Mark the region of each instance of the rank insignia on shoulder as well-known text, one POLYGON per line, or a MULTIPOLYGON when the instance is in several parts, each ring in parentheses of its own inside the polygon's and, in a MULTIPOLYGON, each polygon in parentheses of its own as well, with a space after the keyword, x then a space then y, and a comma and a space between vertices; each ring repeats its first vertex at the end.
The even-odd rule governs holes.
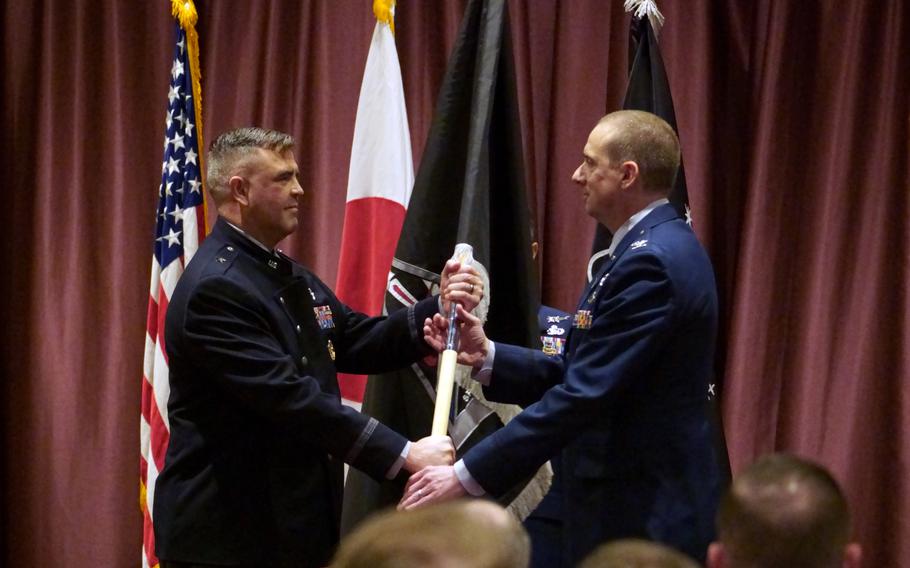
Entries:
POLYGON ((545 355, 551 356, 563 354, 565 345, 565 339, 560 337, 541 336, 542 346, 542 350, 545 355))
POLYGON ((630 244, 630 249, 637 249, 646 246, 648 242, 646 239, 642 239, 634 242, 630 244))
POLYGON ((319 327, 324 330, 335 328, 331 306, 325 305, 323 306, 317 306, 313 308, 319 327))
POLYGON ((336 355, 333 344, 331 340, 327 340, 327 349, 329 353, 330 357, 332 361, 335 361, 336 357, 336 355))
POLYGON ((593 318, 590 310, 578 310, 575 315, 573 326, 579 329, 590 329, 593 322, 593 318))

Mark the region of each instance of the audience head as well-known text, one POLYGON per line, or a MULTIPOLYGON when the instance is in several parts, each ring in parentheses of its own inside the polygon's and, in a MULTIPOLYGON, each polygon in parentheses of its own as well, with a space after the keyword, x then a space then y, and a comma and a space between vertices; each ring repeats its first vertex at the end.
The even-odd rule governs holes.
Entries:
POLYGON ((603 544, 583 561, 579 568, 698 568, 698 564, 682 553, 658 543, 635 539, 624 539, 603 544))
POLYGON ((483 500, 461 500, 408 511, 387 510, 369 519, 354 532, 343 540, 332 564, 331 568, 524 568, 528 566, 530 551, 529 537, 520 523, 502 507, 492 502, 483 500))
POLYGON ((850 526, 847 502, 835 479, 821 466, 790 455, 774 454, 760 459, 736 477, 721 503, 717 519, 719 541, 710 546, 707 565, 711 568, 750 568, 792 566, 808 568, 858 567, 861 554, 860 545, 849 543, 850 526))

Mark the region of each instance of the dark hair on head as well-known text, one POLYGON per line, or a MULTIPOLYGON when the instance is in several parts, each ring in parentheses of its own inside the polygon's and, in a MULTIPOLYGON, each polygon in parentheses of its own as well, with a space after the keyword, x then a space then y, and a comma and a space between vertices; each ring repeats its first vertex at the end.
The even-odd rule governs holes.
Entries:
POLYGON ((633 161, 638 165, 643 187, 649 191, 668 193, 673 185, 680 162, 680 146, 678 138, 672 127, 658 116, 648 112, 632 110, 622 110, 608 114, 600 119, 598 126, 611 126, 610 135, 606 140, 604 149, 611 162, 618 164, 627 161, 633 161))
POLYGON ((228 193, 227 182, 233 172, 234 167, 240 159, 257 149, 264 149, 280 153, 290 149, 295 145, 294 138, 286 133, 257 127, 243 127, 228 131, 218 136, 210 146, 207 158, 207 186, 216 204, 220 203, 228 193))
POLYGON ((816 464, 788 454, 774 454, 759 459, 735 478, 732 485, 722 501, 717 517, 718 535, 733 566, 800 566, 806 568, 824 568, 841 565, 844 550, 848 543, 850 528, 847 502, 838 484, 828 471, 816 464))

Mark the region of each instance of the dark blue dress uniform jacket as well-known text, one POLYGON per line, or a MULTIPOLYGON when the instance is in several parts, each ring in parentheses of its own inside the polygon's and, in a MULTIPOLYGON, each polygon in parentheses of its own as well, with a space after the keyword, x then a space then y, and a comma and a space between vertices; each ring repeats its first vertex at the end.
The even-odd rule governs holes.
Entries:
POLYGON ((489 399, 522 404, 526 410, 502 429, 485 439, 463 457, 466 467, 483 488, 494 495, 504 491, 554 455, 561 461, 566 562, 573 565, 603 541, 627 537, 647 538, 668 544, 700 559, 713 537, 713 521, 719 494, 719 473, 712 442, 712 427, 706 412, 707 381, 713 358, 718 312, 714 276, 708 257, 690 229, 669 204, 657 207, 627 234, 581 297, 564 357, 552 357, 535 350, 497 344, 491 384, 484 390, 489 399))
POLYGON ((371 418, 341 404, 335 372, 378 373, 406 366, 428 351, 422 339, 422 320, 438 311, 435 296, 386 318, 371 318, 348 309, 315 275, 286 257, 263 250, 220 218, 209 237, 203 242, 172 294, 166 320, 166 348, 169 361, 171 391, 168 406, 170 441, 163 470, 155 487, 153 512, 157 555, 166 560, 222 565, 265 566, 326 566, 338 539, 344 461, 377 478, 383 478, 404 447, 406 439, 371 418))

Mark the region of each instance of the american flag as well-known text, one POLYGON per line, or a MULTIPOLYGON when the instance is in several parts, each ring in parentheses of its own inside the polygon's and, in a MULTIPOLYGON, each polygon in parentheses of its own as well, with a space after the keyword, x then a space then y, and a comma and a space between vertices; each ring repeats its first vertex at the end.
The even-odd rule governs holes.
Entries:
POLYGON ((147 320, 141 404, 140 506, 143 514, 143 567, 157 567, 158 560, 155 554, 152 516, 155 482, 163 466, 169 439, 167 404, 169 394, 168 365, 164 341, 164 322, 169 299, 178 280, 206 234, 203 190, 199 149, 201 141, 200 125, 197 119, 199 106, 198 54, 198 42, 193 27, 196 11, 192 8, 192 20, 176 13, 185 24, 176 23, 177 40, 170 75, 161 179, 158 201, 147 320))

